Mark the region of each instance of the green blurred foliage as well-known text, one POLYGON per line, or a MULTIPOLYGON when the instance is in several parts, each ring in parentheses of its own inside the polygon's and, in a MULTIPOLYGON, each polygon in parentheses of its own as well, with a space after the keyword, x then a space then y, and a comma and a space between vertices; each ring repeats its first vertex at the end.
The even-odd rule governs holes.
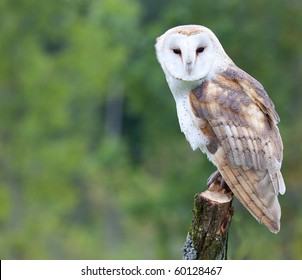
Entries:
POLYGON ((205 189, 206 180, 215 169, 200 152, 193 152, 179 130, 174 101, 155 56, 154 46, 156 38, 171 27, 182 24, 194 23, 207 26, 215 32, 227 52, 237 65, 251 74, 262 83, 272 98, 281 117, 280 129, 285 145, 283 170, 288 192, 280 199, 283 211, 281 233, 274 235, 257 223, 237 201, 229 238, 229 259, 302 259, 302 211, 300 183, 302 179, 302 112, 301 83, 302 57, 302 2, 298 0, 284 1, 250 1, 228 0, 214 1, 192 0, 185 1, 109 0, 56 0, 52 1, 18 0, 1 0, 0 5, 0 225, 0 259, 179 259, 191 219, 194 194, 205 189))

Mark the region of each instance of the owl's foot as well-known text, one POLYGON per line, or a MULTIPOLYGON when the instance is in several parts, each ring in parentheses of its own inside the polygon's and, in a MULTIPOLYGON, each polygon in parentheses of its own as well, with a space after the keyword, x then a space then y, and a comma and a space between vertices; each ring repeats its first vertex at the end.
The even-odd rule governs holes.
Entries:
POLYGON ((219 171, 218 170, 216 171, 208 178, 207 183, 207 187, 209 188, 214 182, 218 181, 220 182, 222 177, 219 171))
POLYGON ((217 170, 208 178, 207 182, 208 190, 213 184, 215 185, 219 185, 221 189, 223 189, 227 192, 231 192, 230 188, 228 186, 223 178, 220 173, 219 170, 217 170))

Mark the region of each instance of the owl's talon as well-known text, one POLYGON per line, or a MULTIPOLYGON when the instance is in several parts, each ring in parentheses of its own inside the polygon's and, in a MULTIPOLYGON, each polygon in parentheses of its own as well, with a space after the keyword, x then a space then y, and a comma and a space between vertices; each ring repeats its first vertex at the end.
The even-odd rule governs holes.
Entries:
POLYGON ((208 178, 207 183, 207 187, 209 188, 215 181, 219 181, 221 185, 222 180, 223 180, 221 175, 219 171, 218 170, 216 171, 208 178), (219 179, 220 178, 222 179, 219 179))
POLYGON ((217 170, 209 177, 207 183, 207 187, 210 188, 213 183, 219 183, 217 184, 221 187, 220 188, 225 190, 226 193, 231 192, 231 191, 227 184, 223 178, 218 170, 217 170))
POLYGON ((227 193, 232 192, 231 190, 221 175, 221 178, 220 187, 226 191, 227 193))

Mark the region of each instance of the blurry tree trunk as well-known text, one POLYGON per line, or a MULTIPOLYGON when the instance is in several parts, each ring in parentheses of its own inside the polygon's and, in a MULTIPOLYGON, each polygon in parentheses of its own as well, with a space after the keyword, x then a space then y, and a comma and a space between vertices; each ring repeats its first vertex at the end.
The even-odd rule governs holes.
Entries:
POLYGON ((117 84, 113 89, 113 93, 110 94, 106 102, 105 115, 105 135, 110 137, 114 137, 118 139, 120 139, 121 138, 123 122, 123 113, 124 97, 124 93, 123 86, 119 84, 117 84))
POLYGON ((192 260, 220 260, 227 259, 227 252, 228 232, 233 213, 233 207, 231 206, 233 197, 232 192, 227 192, 226 189, 221 187, 220 182, 213 182, 207 191, 195 195, 195 197, 192 222, 183 249, 183 259, 192 260))
MULTIPOLYGON (((117 82, 111 86, 111 91, 107 98, 105 106, 104 134, 104 139, 109 139, 113 143, 119 143, 122 138, 123 123, 124 103, 124 88, 122 83, 117 82)), ((104 232, 106 239, 110 241, 105 245, 108 246, 108 250, 114 250, 114 248, 118 249, 121 245, 122 236, 122 232, 120 212, 114 207, 113 208, 111 203, 107 203, 105 209, 103 212, 106 226, 104 232)))

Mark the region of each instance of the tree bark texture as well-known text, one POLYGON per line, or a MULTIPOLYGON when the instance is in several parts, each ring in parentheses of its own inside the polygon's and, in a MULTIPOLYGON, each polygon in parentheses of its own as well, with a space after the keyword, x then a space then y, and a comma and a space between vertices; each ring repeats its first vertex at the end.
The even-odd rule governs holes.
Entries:
POLYGON ((233 213, 233 209, 232 204, 233 194, 226 188, 221 187, 221 183, 215 180, 211 185, 207 191, 195 195, 193 214, 192 222, 188 233, 186 241, 182 250, 183 254, 183 259, 200 260, 222 260, 227 259, 227 254, 228 232, 233 213))

